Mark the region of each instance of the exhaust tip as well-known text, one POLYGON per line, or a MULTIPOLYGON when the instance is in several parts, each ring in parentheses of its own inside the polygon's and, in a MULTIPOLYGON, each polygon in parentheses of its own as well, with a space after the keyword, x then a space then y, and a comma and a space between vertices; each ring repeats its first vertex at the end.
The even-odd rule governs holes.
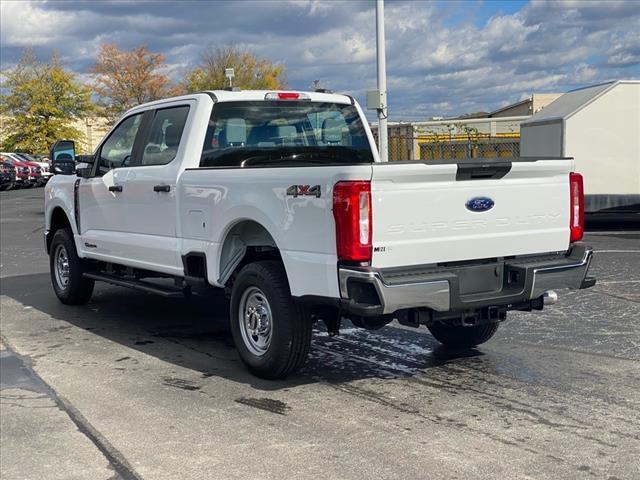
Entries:
POLYGON ((545 306, 550 305, 557 303, 558 299, 558 295, 555 291, 551 290, 547 291, 543 294, 543 301, 545 306))

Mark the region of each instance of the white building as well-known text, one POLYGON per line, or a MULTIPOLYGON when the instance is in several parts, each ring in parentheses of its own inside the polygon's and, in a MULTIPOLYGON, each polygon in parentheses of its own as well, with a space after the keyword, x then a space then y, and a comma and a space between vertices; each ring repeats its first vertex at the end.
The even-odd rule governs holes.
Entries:
POLYGON ((640 212, 640 80, 611 82, 570 91, 521 124, 520 152, 522 156, 551 156, 574 157, 576 164, 576 170, 584 176, 586 203, 586 211, 593 212, 605 210, 630 210, 640 212))

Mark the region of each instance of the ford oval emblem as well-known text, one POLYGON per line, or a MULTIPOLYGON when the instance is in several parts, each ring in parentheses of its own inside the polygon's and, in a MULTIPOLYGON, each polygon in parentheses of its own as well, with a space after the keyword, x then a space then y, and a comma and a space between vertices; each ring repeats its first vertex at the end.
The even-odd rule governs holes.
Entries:
POLYGON ((476 212, 484 212, 489 210, 493 208, 495 204, 491 198, 485 197, 474 197, 466 202, 465 206, 469 211, 476 212))

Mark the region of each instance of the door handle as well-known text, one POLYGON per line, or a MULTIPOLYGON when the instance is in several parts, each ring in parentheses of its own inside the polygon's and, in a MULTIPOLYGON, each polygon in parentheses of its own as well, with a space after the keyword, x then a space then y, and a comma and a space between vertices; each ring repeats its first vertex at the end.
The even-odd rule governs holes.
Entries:
POLYGON ((156 192, 169 192, 170 190, 170 185, 156 185, 153 187, 153 191, 156 192))
POLYGON ((123 190, 123 186, 121 185, 111 185, 113 186, 109 186, 108 189, 111 192, 122 192, 123 190))

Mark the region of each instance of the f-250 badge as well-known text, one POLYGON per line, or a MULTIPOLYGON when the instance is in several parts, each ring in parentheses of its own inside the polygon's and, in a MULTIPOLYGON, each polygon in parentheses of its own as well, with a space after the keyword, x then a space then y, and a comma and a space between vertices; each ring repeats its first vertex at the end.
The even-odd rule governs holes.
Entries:
POLYGON ((295 198, 299 196, 314 196, 317 198, 321 198, 321 189, 320 185, 293 185, 288 187, 286 191, 286 196, 292 196, 295 198))

